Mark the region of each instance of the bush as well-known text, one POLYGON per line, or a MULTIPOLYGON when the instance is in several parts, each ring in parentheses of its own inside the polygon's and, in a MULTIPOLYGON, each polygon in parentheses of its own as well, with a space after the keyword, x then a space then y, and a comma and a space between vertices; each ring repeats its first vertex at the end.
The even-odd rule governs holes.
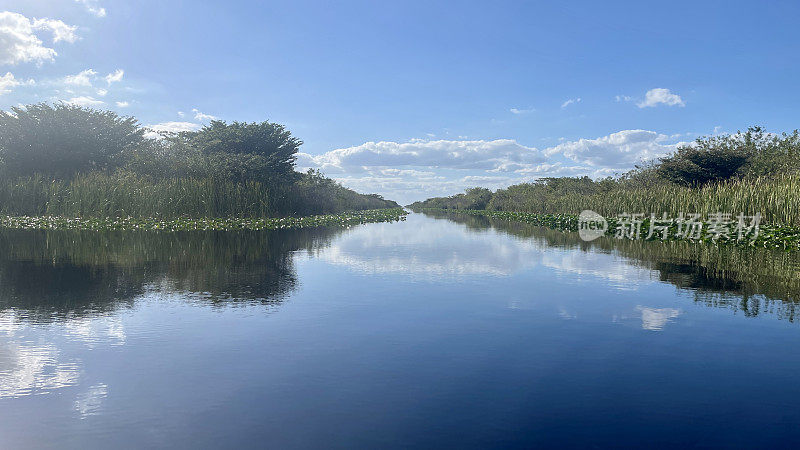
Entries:
POLYGON ((144 141, 144 131, 133 117, 122 117, 111 111, 100 111, 62 103, 51 105, 42 103, 13 108, 9 111, 0 112, 0 158, 3 162, 6 176, 28 176, 39 174, 51 179, 70 179, 80 172, 112 169, 123 164, 126 153, 141 145, 144 141))
POLYGON ((228 168, 232 177, 242 179, 255 179, 272 184, 292 182, 298 178, 294 168, 297 153, 303 142, 296 138, 282 125, 268 122, 252 123, 235 122, 228 124, 222 121, 216 120, 196 132, 181 133, 180 137, 218 164, 228 168))
POLYGON ((699 138, 693 145, 680 148, 677 152, 665 158, 661 158, 656 166, 657 173, 665 179, 680 185, 691 186, 701 186, 711 182, 717 182, 739 177, 775 176, 788 173, 797 172, 800 167, 800 138, 797 131, 790 135, 786 134, 778 136, 767 133, 760 127, 750 127, 746 132, 723 136, 699 138))
POLYGON ((128 216, 253 217, 324 214, 365 209, 376 209, 399 206, 376 195, 363 195, 346 188, 316 172, 301 174, 294 170, 295 159, 301 142, 281 125, 268 122, 248 123, 216 121, 196 132, 162 133, 158 139, 147 139, 135 119, 120 117, 109 111, 100 111, 63 104, 35 104, 0 114, 0 212, 12 215, 37 215, 48 214, 74 216, 112 217, 128 216))

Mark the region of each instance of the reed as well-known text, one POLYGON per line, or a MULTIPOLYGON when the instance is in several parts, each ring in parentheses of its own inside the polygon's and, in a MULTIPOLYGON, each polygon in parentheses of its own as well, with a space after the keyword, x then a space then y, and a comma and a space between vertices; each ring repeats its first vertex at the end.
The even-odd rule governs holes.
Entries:
POLYGON ((324 214, 335 214, 347 211, 388 208, 398 205, 378 197, 359 194, 334 183, 322 187, 316 186, 296 185, 283 188, 273 188, 257 181, 240 182, 211 178, 177 178, 154 180, 128 172, 108 174, 96 172, 78 176, 71 180, 47 180, 40 175, 11 179, 0 179, 0 215, 19 216, 52 216, 94 218, 138 217, 173 218, 183 217, 198 218, 218 218, 241 217, 254 218, 324 214), (337 197, 333 200, 320 201, 323 194, 337 197), (312 188, 317 190, 307 194, 312 188))
POLYGON ((794 174, 765 178, 741 179, 726 182, 712 183, 699 188, 684 187, 677 185, 662 185, 645 188, 616 188, 605 192, 589 193, 570 193, 548 192, 536 189, 522 189, 515 186, 496 192, 486 210, 524 212, 543 214, 576 214, 585 209, 593 210, 605 216, 613 216, 623 213, 667 214, 674 217, 679 213, 699 213, 705 216, 717 212, 752 215, 760 213, 764 223, 788 226, 800 226, 800 176, 794 174))

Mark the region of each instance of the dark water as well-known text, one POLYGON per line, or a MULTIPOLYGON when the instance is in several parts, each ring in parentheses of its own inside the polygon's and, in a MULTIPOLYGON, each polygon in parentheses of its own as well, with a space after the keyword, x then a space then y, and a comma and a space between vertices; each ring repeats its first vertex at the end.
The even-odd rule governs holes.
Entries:
POLYGON ((800 445, 800 325, 795 311, 800 292, 800 264, 797 256, 753 250, 604 240, 586 244, 574 235, 474 217, 438 217, 415 214, 403 223, 365 225, 349 229, 240 233, 107 233, 0 231, 0 448, 411 447, 770 447, 800 445))

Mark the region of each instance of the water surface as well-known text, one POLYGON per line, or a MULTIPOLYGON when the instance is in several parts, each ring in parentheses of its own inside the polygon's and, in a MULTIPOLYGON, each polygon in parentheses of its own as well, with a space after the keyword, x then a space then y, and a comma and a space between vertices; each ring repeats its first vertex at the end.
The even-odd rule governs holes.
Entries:
POLYGON ((587 244, 571 234, 479 217, 412 214, 406 222, 362 225, 354 228, 255 232, 117 233, 0 231, 0 448, 279 447, 500 447, 767 446, 799 444, 800 358, 795 308, 800 290, 799 257, 782 253, 674 243, 646 243, 603 239, 587 244))

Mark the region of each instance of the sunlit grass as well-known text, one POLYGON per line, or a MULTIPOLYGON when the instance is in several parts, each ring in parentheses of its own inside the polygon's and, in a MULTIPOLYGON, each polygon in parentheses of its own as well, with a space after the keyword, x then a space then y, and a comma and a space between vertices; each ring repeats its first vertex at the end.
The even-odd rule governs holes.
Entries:
POLYGON ((567 214, 574 215, 585 209, 593 210, 605 216, 614 216, 621 213, 667 214, 676 217, 680 212, 707 215, 719 212, 752 215, 760 213, 764 222, 774 225, 800 226, 800 175, 784 175, 773 178, 740 179, 726 182, 712 183, 700 188, 692 188, 675 185, 667 185, 645 188, 622 188, 607 192, 588 195, 575 193, 555 195, 522 195, 492 202, 493 209, 498 210, 544 214, 567 214))

